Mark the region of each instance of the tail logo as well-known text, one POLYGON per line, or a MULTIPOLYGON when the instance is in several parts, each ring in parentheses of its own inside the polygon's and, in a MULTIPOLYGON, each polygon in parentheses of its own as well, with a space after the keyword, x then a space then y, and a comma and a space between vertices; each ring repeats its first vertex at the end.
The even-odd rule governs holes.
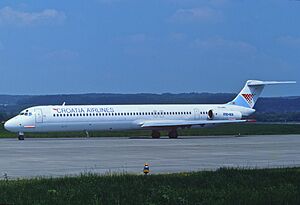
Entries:
POLYGON ((242 94, 242 95, 246 101, 247 101, 249 105, 252 105, 253 101, 253 99, 254 95, 252 94, 242 94))

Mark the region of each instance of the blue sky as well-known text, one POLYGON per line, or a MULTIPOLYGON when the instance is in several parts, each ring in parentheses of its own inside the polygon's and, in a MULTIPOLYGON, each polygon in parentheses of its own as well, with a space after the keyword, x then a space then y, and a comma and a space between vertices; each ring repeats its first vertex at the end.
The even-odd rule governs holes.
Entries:
POLYGON ((34 0, 21 1, 17 0, 1 0, 0 5, 0 69, 1 73, 0 94, 38 94, 108 92, 117 93, 212 92, 238 92, 247 79, 280 80, 297 80, 299 84, 280 87, 272 87, 265 91, 265 96, 300 95, 300 1, 286 0, 156 0, 76 0, 72 1, 50 0, 46 1, 34 0))

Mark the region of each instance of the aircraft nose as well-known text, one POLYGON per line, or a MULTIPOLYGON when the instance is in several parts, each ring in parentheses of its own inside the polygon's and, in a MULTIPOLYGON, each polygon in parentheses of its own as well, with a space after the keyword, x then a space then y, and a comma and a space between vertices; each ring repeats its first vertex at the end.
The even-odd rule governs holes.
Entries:
POLYGON ((17 127, 16 126, 13 119, 8 120, 6 123, 5 121, 4 127, 6 130, 11 131, 15 131, 13 130, 17 127))

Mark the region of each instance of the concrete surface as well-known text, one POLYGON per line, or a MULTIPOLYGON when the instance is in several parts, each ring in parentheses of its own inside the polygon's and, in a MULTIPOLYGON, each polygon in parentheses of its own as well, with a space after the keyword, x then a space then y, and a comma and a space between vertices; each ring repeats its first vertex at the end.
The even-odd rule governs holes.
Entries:
POLYGON ((154 139, 136 138, 132 139, 124 138, 87 138, 65 139, 26 139, 22 142, 15 139, 0 139, 0 178, 4 178, 5 172, 9 178, 41 176, 60 176, 84 173, 85 172, 105 173, 114 172, 120 172, 141 173, 145 162, 149 163, 150 167, 151 173, 165 173, 186 171, 209 170, 213 170, 222 167, 270 167, 293 166, 300 166, 300 135, 279 135, 275 136, 258 136, 236 137, 221 136, 219 137, 182 137, 179 139, 154 139))

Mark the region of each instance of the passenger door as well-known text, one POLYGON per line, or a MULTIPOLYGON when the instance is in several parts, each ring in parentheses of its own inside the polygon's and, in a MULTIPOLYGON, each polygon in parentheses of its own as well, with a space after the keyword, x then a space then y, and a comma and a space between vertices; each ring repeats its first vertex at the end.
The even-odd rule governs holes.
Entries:
POLYGON ((194 114, 195 120, 199 120, 200 118, 200 113, 199 109, 195 108, 194 110, 194 114))
POLYGON ((35 109, 35 117, 36 123, 42 123, 43 122, 43 118, 42 111, 41 109, 35 109))

